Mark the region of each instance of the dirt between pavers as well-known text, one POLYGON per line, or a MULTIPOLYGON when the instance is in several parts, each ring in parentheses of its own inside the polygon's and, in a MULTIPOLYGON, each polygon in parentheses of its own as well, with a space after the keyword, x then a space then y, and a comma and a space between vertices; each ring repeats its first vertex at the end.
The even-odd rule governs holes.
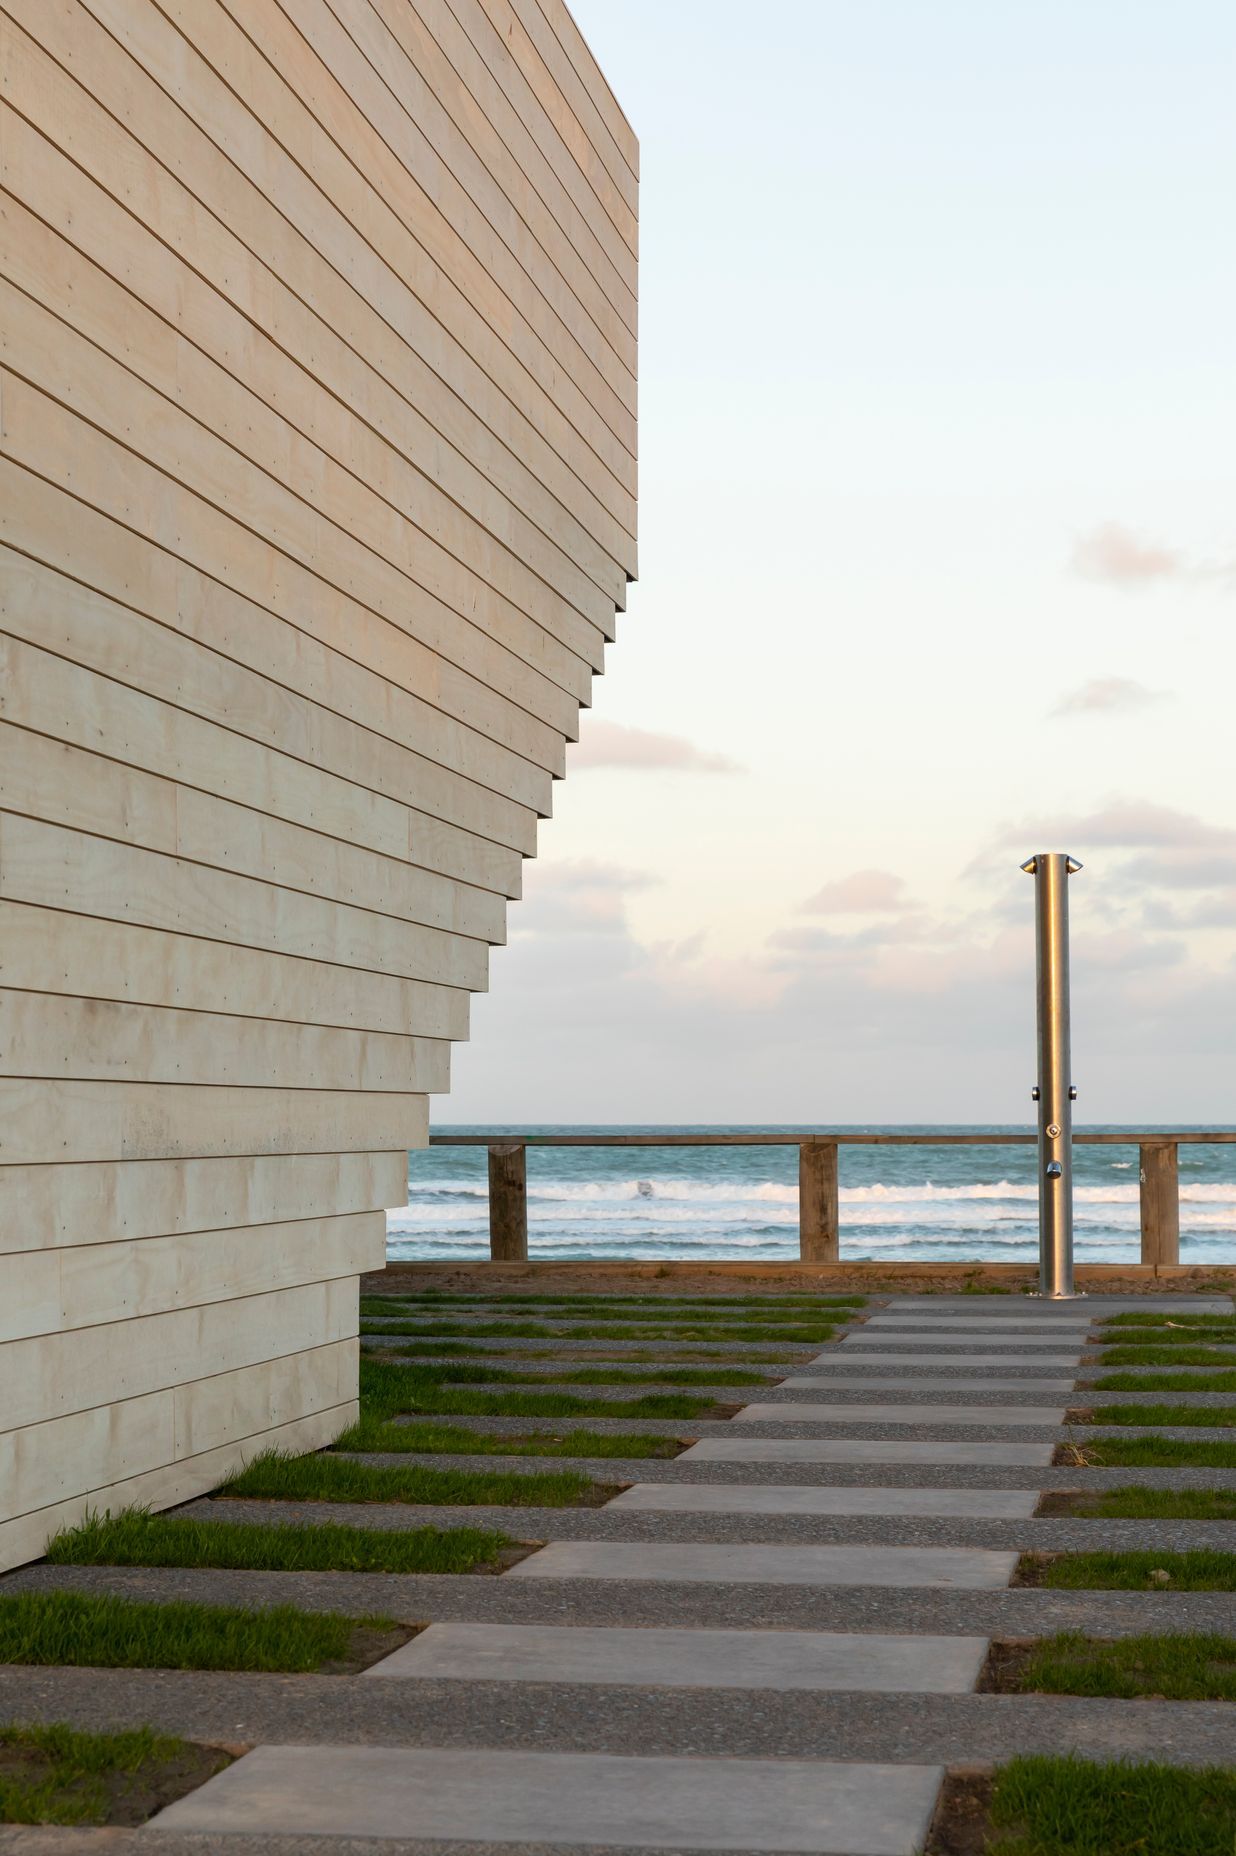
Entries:
MULTIPOLYGON (((1038 1267, 1006 1264, 918 1264, 895 1267, 860 1259, 834 1264, 771 1263, 584 1261, 537 1260, 514 1263, 475 1263, 391 1262, 384 1270, 361 1276, 363 1295, 433 1289, 463 1291, 499 1298, 504 1289, 603 1293, 732 1294, 738 1299, 755 1284, 759 1293, 858 1293, 875 1297, 889 1295, 1028 1294, 1038 1288, 1038 1267)), ((1236 1292, 1236 1272, 1221 1266, 1078 1265, 1075 1273, 1078 1284, 1096 1294, 1155 1295, 1214 1293, 1227 1296, 1236 1292)))
MULTIPOLYGON (((58 1797, 72 1800, 99 1788, 103 1790, 103 1813, 78 1820, 83 1824, 129 1827, 142 1825, 157 1812, 205 1783, 248 1749, 244 1747, 220 1747, 190 1743, 172 1758, 147 1761, 134 1772, 105 1773, 62 1788, 58 1797)), ((55 1760, 35 1748, 0 1744, 0 1781, 28 1786, 36 1785, 52 1776, 55 1760)))
POLYGON ((989 1847, 990 1808, 995 1782, 994 1767, 953 1768, 945 1776, 927 1840, 925 1856, 983 1856, 989 1847))

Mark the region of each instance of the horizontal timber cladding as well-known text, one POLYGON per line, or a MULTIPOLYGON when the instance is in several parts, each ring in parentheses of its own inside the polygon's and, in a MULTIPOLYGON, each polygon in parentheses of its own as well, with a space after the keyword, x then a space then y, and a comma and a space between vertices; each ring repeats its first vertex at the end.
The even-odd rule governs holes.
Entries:
POLYGON ((406 1199, 408 1149, 426 1143, 429 1110, 507 917, 636 568, 637 143, 561 0, 0 0, 0 1569, 33 1557, 90 1508, 175 1504, 209 1488, 262 1447, 321 1448, 357 1414, 358 1275, 384 1258, 386 1209, 406 1199))

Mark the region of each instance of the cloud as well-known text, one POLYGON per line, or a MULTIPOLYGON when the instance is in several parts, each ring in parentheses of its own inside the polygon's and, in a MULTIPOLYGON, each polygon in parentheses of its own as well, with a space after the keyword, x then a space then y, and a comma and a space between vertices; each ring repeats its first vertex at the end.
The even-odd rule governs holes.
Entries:
POLYGON ((1072 556, 1072 570, 1084 577, 1127 589, 1133 589, 1180 576, 1185 572, 1183 560, 1177 552, 1142 540, 1120 524, 1109 522, 1078 538, 1072 556))
POLYGON ((1063 699, 1050 713, 1056 717, 1084 714, 1126 715, 1165 700, 1165 692, 1152 690, 1132 679, 1116 676, 1090 679, 1063 699))
POLYGON ((846 877, 826 883, 801 905, 802 912, 813 914, 842 914, 899 913, 907 908, 909 900, 903 879, 890 872, 874 869, 855 871, 846 877))
POLYGON ((571 751, 570 771, 604 767, 643 771, 674 771, 704 773, 734 773, 744 771, 739 764, 726 756, 701 749, 685 737, 656 733, 590 717, 583 723, 580 740, 571 751))
POLYGON ((1193 814, 1143 800, 1114 799, 1091 813, 1047 815, 1024 821, 1015 829, 1018 837, 1047 847, 1049 840, 1069 840, 1080 845, 1134 849, 1164 846, 1173 850, 1236 846, 1236 830, 1210 824, 1193 814))
POLYGON ((631 893, 650 886, 657 880, 648 873, 594 860, 571 860, 555 863, 535 862, 529 870, 526 898, 511 916, 511 938, 539 935, 587 934, 625 935, 627 931, 627 898, 631 893))

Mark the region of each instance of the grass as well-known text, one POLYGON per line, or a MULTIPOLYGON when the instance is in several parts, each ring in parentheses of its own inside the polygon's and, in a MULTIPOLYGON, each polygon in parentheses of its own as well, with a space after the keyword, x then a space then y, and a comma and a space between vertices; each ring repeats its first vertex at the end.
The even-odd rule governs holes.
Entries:
MULTIPOLYGON (((600 1351, 604 1359, 603 1349, 573 1350, 554 1347, 513 1348, 452 1340, 444 1342, 409 1340, 397 1350, 402 1358, 435 1360, 483 1358, 508 1361, 513 1363, 552 1361, 559 1364, 600 1351)), ((719 1359, 714 1342, 711 1346, 682 1347, 670 1355, 648 1349, 632 1349, 611 1363, 617 1366, 656 1363, 668 1370, 683 1361, 695 1362, 719 1359)), ((744 1365, 791 1365, 800 1355, 800 1350, 784 1346, 780 1349, 752 1350, 744 1355, 744 1365)), ((361 1335, 400 1332, 388 1326, 377 1327, 361 1322, 361 1335)))
POLYGON ((526 1373, 484 1365, 465 1363, 458 1366, 442 1363, 410 1367, 426 1384, 507 1384, 526 1387, 548 1384, 657 1384, 766 1386, 771 1383, 768 1374, 741 1368, 675 1368, 669 1365, 659 1370, 637 1371, 620 1367, 582 1367, 559 1371, 536 1370, 526 1373))
POLYGON ((395 1628, 389 1619, 360 1620, 336 1614, 303 1612, 290 1605, 254 1611, 184 1602, 147 1603, 114 1596, 94 1596, 65 1592, 24 1592, 0 1599, 0 1663, 72 1666, 250 1671, 308 1672, 348 1658, 358 1626, 386 1630, 395 1628))
POLYGON ((646 1395, 636 1399, 590 1400, 573 1394, 524 1392, 488 1393, 444 1389, 426 1384, 416 1369, 366 1357, 361 1360, 360 1393, 375 1415, 392 1416, 398 1411, 461 1415, 629 1418, 691 1419, 714 1409, 712 1399, 681 1394, 646 1395))
POLYGON ((1092 1408, 1092 1422, 1096 1424, 1196 1427, 1222 1427, 1236 1425, 1236 1406, 1214 1407, 1160 1404, 1130 1405, 1113 1404, 1092 1408))
POLYGON ((226 1754, 156 1734, 147 1727, 106 1734, 84 1733, 60 1722, 44 1726, 0 1726, 0 1823, 78 1825, 111 1822, 139 1823, 160 1805, 228 1764, 226 1754))
POLYGON ((382 1453, 435 1453, 635 1459, 675 1457, 684 1446, 679 1440, 641 1434, 599 1433, 580 1429, 559 1437, 546 1432, 517 1436, 475 1432, 462 1427, 422 1422, 391 1423, 374 1416, 365 1416, 334 1441, 334 1450, 382 1453))
POLYGON ((1107 1437, 1086 1441, 1080 1447, 1086 1464, 1103 1467, 1169 1467, 1192 1466, 1214 1468, 1236 1468, 1236 1443, 1193 1439, 1156 1438, 1150 1434, 1126 1437, 1107 1437))
POLYGON ((1102 1360, 1104 1366, 1162 1365, 1173 1368, 1189 1366, 1211 1366, 1219 1368, 1231 1368, 1236 1365, 1236 1351, 1194 1346, 1147 1346, 1114 1346, 1103 1351, 1102 1360))
POLYGON ((1175 1700, 1236 1700, 1236 1637, 1217 1634, 1190 1633, 1137 1636, 1115 1640, 1093 1639, 1080 1632, 1064 1632, 1037 1643, 1017 1675, 1018 1692, 1041 1692, 1114 1698, 1156 1697, 1175 1700))
POLYGON ((1236 1520, 1236 1489, 1160 1489, 1132 1485, 1114 1489, 1045 1496, 1039 1512, 1067 1511, 1071 1515, 1098 1518, 1236 1520))
POLYGON ((590 1325, 549 1327, 532 1321, 492 1321, 461 1323, 431 1320, 426 1322, 385 1324, 383 1332, 426 1338, 513 1338, 602 1341, 625 1340, 646 1341, 652 1339, 729 1342, 752 1340, 807 1344, 832 1340, 836 1331, 835 1325, 793 1326, 668 1326, 647 1330, 637 1325, 599 1322, 590 1325))
POLYGON ((479 1308, 503 1307, 560 1308, 594 1311, 607 1309, 663 1311, 672 1315, 689 1315, 700 1310, 733 1313, 741 1316, 785 1310, 852 1309, 863 1309, 867 1298, 860 1296, 813 1296, 809 1295, 713 1297, 600 1295, 504 1295, 492 1297, 434 1293, 424 1295, 361 1297, 361 1314, 381 1314, 393 1304, 404 1310, 457 1306, 479 1308))
POLYGON ((1117 1314, 1104 1322, 1104 1328, 1121 1327, 1201 1327, 1224 1326, 1236 1335, 1236 1316, 1228 1316, 1225 1321, 1218 1312, 1185 1312, 1170 1314, 1160 1311, 1134 1312, 1117 1314))
POLYGON ((1184 1552, 1166 1552, 1159 1550, 1109 1551, 1066 1553, 1044 1563, 1035 1555, 1023 1555, 1021 1571, 1051 1589, 1200 1591, 1205 1590, 1236 1591, 1236 1553, 1202 1549, 1184 1552), (1151 1576, 1166 1572, 1167 1579, 1151 1576))
POLYGON ((1228 1324, 1222 1327, 1151 1327, 1145 1325, 1102 1333, 1098 1338, 1098 1344, 1104 1347, 1149 1346, 1164 1348, 1195 1347, 1203 1345, 1216 1346, 1236 1346, 1236 1324, 1228 1324))
POLYGON ((586 1475, 572 1471, 530 1474, 406 1466, 384 1467, 355 1462, 346 1457, 326 1454, 291 1455, 272 1449, 262 1453, 218 1489, 219 1495, 257 1499, 366 1503, 385 1502, 463 1506, 580 1506, 592 1501, 596 1486, 586 1475))
POLYGON ((116 1515, 90 1516, 77 1527, 62 1531, 49 1542, 46 1559, 53 1564, 95 1564, 226 1568, 285 1571, 326 1571, 457 1574, 499 1570, 505 1555, 519 1543, 500 1533, 475 1529, 379 1530, 319 1523, 309 1527, 193 1520, 128 1509, 116 1515))
POLYGON ((1232 1856, 1236 1843, 1236 1772, 1230 1768, 1186 1769, 1148 1762, 1094 1763, 1071 1754, 1063 1757, 1025 1756, 1011 1760, 997 1771, 990 1807, 991 1834, 984 1856, 1232 1856))
POLYGON ((1186 1372, 1137 1373, 1131 1371, 1107 1374, 1093 1382, 1097 1390, 1112 1390, 1226 1392, 1236 1392, 1236 1370, 1228 1369, 1210 1373, 1186 1372))

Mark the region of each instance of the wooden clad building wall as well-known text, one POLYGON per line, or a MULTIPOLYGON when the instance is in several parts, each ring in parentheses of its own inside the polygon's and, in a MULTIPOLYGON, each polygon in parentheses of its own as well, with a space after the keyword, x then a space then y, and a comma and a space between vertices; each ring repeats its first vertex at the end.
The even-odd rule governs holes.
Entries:
POLYGON ((427 1093, 447 1088, 449 1055, 503 925, 635 565, 636 141, 561 0, 0 0, 0 1568, 29 1558, 88 1506, 173 1503, 205 1489, 266 1441, 306 1449, 328 1440, 356 1413, 358 1272, 382 1263, 385 1208, 406 1199, 406 1150, 426 1140, 427 1093))

